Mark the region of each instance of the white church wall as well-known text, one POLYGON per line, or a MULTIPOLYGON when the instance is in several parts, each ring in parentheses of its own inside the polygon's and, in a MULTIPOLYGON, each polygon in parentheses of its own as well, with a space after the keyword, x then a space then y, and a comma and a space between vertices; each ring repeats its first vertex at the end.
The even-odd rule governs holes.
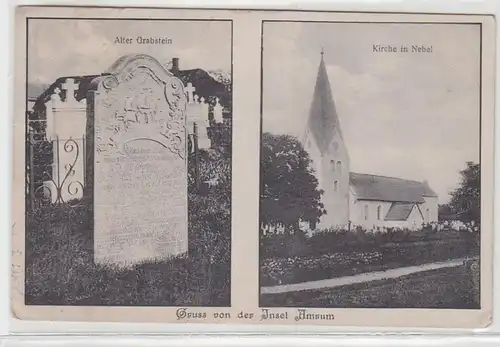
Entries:
POLYGON ((349 159, 347 154, 347 150, 339 133, 335 131, 327 153, 320 157, 321 163, 321 171, 322 181, 320 187, 324 192, 322 197, 322 201, 327 212, 327 214, 321 217, 318 227, 322 229, 329 228, 346 228, 349 221, 349 193, 350 189, 349 184, 349 159))
POLYGON ((384 220, 385 216, 390 208, 392 204, 391 202, 377 201, 357 200, 355 196, 351 193, 350 202, 350 211, 349 216, 352 226, 360 226, 368 230, 375 229, 379 227, 413 229, 420 229, 423 222, 427 223, 437 221, 437 198, 431 198, 424 204, 419 205, 422 215, 416 206, 414 207, 407 220, 403 221, 388 221, 384 220), (426 221, 426 216, 425 212, 428 207, 430 219, 426 221), (380 218, 379 220, 377 211, 380 206, 380 218))
POLYGON ((425 222, 428 223, 437 222, 438 220, 438 198, 436 197, 430 197, 424 196, 425 203, 421 205, 422 212, 424 216, 425 222))
POLYGON ((369 230, 373 229, 377 227, 381 227, 386 226, 387 222, 384 218, 392 204, 391 202, 377 201, 361 200, 357 200, 355 196, 351 195, 350 220, 353 226, 361 226, 369 230), (380 207, 380 212, 377 211, 380 207))

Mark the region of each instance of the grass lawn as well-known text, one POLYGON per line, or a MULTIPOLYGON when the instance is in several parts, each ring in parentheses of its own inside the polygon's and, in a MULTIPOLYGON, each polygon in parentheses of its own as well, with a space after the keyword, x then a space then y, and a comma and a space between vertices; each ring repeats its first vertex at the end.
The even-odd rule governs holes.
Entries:
POLYGON ((342 308, 432 308, 479 309, 479 275, 464 267, 448 268, 418 273, 393 279, 374 281, 329 289, 295 292, 276 294, 261 295, 260 306, 267 307, 307 307, 342 308))
POLYGON ((93 232, 90 224, 92 219, 87 208, 70 209, 62 207, 48 208, 40 211, 29 220, 26 236, 26 253, 25 303, 30 305, 163 306, 230 306, 230 257, 229 218, 223 216, 217 219, 219 224, 205 222, 207 216, 191 215, 189 233, 189 250, 187 255, 155 261, 147 261, 126 269, 94 264, 93 252, 93 232))

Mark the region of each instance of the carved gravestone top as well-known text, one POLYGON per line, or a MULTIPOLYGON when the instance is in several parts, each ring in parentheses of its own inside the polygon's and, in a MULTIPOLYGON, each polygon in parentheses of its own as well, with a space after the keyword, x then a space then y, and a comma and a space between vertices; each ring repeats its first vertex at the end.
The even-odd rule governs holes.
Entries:
POLYGON ((94 93, 90 98, 91 104, 89 120, 93 122, 93 153, 94 255, 96 263, 110 263, 118 265, 126 265, 151 260, 161 260, 187 251, 187 196, 186 99, 182 82, 165 69, 152 57, 145 55, 129 55, 118 59, 105 74, 93 81, 94 93))

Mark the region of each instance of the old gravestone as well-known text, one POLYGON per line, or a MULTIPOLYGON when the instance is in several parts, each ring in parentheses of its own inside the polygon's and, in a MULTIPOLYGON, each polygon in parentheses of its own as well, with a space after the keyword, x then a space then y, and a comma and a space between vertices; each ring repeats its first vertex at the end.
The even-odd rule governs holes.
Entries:
POLYGON ((94 259, 96 263, 105 263, 125 266, 140 262, 167 258, 187 251, 188 244, 187 185, 186 100, 182 82, 165 69, 152 57, 145 55, 128 55, 117 60, 105 75, 95 78, 88 96, 89 104, 89 133, 93 135, 93 141, 88 141, 93 153, 91 181, 89 185, 93 190, 94 236, 94 259))

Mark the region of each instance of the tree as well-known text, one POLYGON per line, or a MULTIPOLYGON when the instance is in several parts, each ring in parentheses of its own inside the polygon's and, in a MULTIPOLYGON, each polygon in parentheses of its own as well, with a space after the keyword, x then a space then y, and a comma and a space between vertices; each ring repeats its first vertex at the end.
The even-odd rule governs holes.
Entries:
POLYGON ((210 70, 212 71, 207 71, 210 76, 214 78, 217 82, 221 83, 228 88, 232 87, 231 86, 232 81, 231 77, 231 73, 226 71, 220 70, 210 70))
POLYGON ((459 219, 465 222, 473 221, 479 224, 480 220, 480 164, 476 164, 472 162, 467 162, 465 169, 460 172, 461 176, 461 181, 458 188, 451 193, 451 198, 450 205, 453 211, 455 212, 459 219))
POLYGON ((455 220, 456 218, 455 213, 452 208, 449 204, 439 204, 438 207, 438 218, 440 221, 455 220))
POLYGON ((283 227, 286 232, 293 233, 298 230, 300 221, 308 222, 314 225, 326 211, 321 201, 322 191, 318 189, 318 183, 311 165, 311 159, 298 140, 291 135, 276 135, 264 133, 262 139, 261 162, 261 202, 260 207, 261 231, 268 227, 283 227))

